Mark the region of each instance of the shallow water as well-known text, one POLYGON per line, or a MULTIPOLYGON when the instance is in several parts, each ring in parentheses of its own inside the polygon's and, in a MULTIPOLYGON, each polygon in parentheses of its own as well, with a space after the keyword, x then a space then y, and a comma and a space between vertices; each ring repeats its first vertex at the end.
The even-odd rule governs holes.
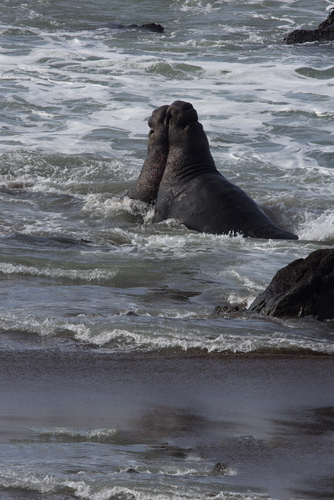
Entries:
POLYGON ((186 498, 333 498, 334 480, 330 465, 333 455, 333 321, 320 322, 310 318, 284 321, 241 312, 217 319, 212 314, 215 307, 227 302, 247 307, 281 267, 320 248, 332 248, 334 240, 333 115, 334 75, 332 43, 286 46, 281 43, 288 32, 299 27, 315 27, 325 19, 331 2, 287 1, 244 2, 227 0, 123 1, 28 1, 4 0, 0 7, 0 116, 0 268, 1 442, 0 497, 61 499, 186 498), (256 200, 280 226, 299 235, 299 241, 276 241, 194 233, 174 220, 152 225, 153 209, 123 196, 137 177, 147 153, 148 117, 156 107, 179 99, 192 102, 206 131, 217 168, 256 200), (126 25, 158 22, 165 27, 164 34, 102 27, 107 21, 126 25), (214 464, 223 463, 227 469, 213 476, 214 464))

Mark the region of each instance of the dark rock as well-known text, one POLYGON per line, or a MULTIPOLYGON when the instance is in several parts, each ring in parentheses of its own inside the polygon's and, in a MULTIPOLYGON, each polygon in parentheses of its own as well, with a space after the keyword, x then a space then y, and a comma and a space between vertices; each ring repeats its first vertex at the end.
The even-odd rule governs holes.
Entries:
POLYGON ((136 470, 132 468, 128 468, 125 472, 131 474, 138 474, 140 473, 136 470))
POLYGON ((233 312, 236 312, 240 310, 239 306, 226 303, 226 304, 215 307, 215 308, 211 316, 216 319, 216 318, 223 317, 233 312))
POLYGON ((139 317, 139 315, 133 311, 131 310, 130 310, 124 314, 127 316, 132 317, 139 317))
POLYGON ((160 32, 158 33, 164 32, 164 27, 159 24, 153 23, 147 23, 149 24, 145 24, 141 25, 141 28, 147 30, 155 32, 160 32))
POLYGON ((306 259, 297 259, 279 271, 275 275, 267 289, 258 296, 248 309, 250 311, 262 313, 272 316, 284 318, 293 318, 309 316, 313 316, 320 320, 327 319, 334 319, 334 250, 322 249, 311 253, 306 259))
POLYGON ((293 31, 284 39, 283 43, 288 44, 298 44, 307 42, 320 41, 329 41, 334 40, 334 9, 333 9, 326 20, 320 24, 318 28, 314 30, 302 30, 298 29, 293 31))
POLYGON ((219 475, 225 475, 227 471, 227 467, 223 464, 221 463, 217 463, 213 468, 210 475, 216 476, 219 475))
POLYGON ((121 29, 135 29, 144 30, 161 33, 164 32, 164 27, 159 24, 153 23, 148 23, 141 25, 134 24, 128 25, 124 25, 111 22, 99 26, 100 28, 121 29))

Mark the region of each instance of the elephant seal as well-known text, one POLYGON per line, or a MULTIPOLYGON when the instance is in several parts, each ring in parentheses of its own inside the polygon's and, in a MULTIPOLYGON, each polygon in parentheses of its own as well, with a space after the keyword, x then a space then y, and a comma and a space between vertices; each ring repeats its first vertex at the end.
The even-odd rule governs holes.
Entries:
POLYGON ((188 228, 196 231, 215 234, 241 234, 246 237, 297 240, 298 236, 279 228, 245 192, 225 178, 217 169, 211 154, 207 137, 202 126, 198 121, 197 112, 189 102, 176 101, 167 109, 166 117, 169 133, 169 152, 164 173, 159 187, 153 222, 156 223, 170 218, 178 220, 188 228))
POLYGON ((168 128, 166 124, 166 112, 169 106, 165 105, 154 110, 148 122, 150 128, 147 155, 139 176, 133 187, 128 191, 127 196, 130 198, 142 201, 151 204, 155 203, 159 186, 165 167, 167 159, 169 147, 168 138, 168 128))

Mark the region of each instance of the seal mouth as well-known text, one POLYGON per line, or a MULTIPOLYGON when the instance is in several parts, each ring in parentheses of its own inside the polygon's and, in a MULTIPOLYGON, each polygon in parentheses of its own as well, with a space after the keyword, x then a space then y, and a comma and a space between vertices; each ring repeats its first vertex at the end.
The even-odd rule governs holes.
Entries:
POLYGON ((169 105, 164 105, 154 110, 148 120, 148 125, 150 129, 148 135, 150 143, 155 140, 154 134, 156 134, 158 140, 162 139, 163 137, 168 138, 168 129, 166 123, 166 113, 169 105))
POLYGON ((152 114, 148 120, 148 125, 150 129, 149 135, 151 135, 155 130, 158 125, 162 125, 166 124, 166 114, 169 107, 168 105, 164 105, 154 110, 152 114))

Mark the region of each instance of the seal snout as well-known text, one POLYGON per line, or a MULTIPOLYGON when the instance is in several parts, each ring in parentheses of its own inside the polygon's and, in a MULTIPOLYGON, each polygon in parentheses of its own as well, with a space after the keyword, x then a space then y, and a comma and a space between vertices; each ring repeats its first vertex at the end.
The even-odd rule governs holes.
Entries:
POLYGON ((166 117, 166 113, 169 107, 168 105, 164 105, 154 110, 151 116, 148 121, 148 126, 152 129, 154 130, 157 125, 166 123, 165 122, 166 117))
POLYGON ((171 121, 176 125, 181 127, 186 128, 189 123, 198 121, 198 116, 196 111, 193 107, 191 103, 180 101, 175 101, 169 107, 166 114, 166 122, 169 126, 171 121))

